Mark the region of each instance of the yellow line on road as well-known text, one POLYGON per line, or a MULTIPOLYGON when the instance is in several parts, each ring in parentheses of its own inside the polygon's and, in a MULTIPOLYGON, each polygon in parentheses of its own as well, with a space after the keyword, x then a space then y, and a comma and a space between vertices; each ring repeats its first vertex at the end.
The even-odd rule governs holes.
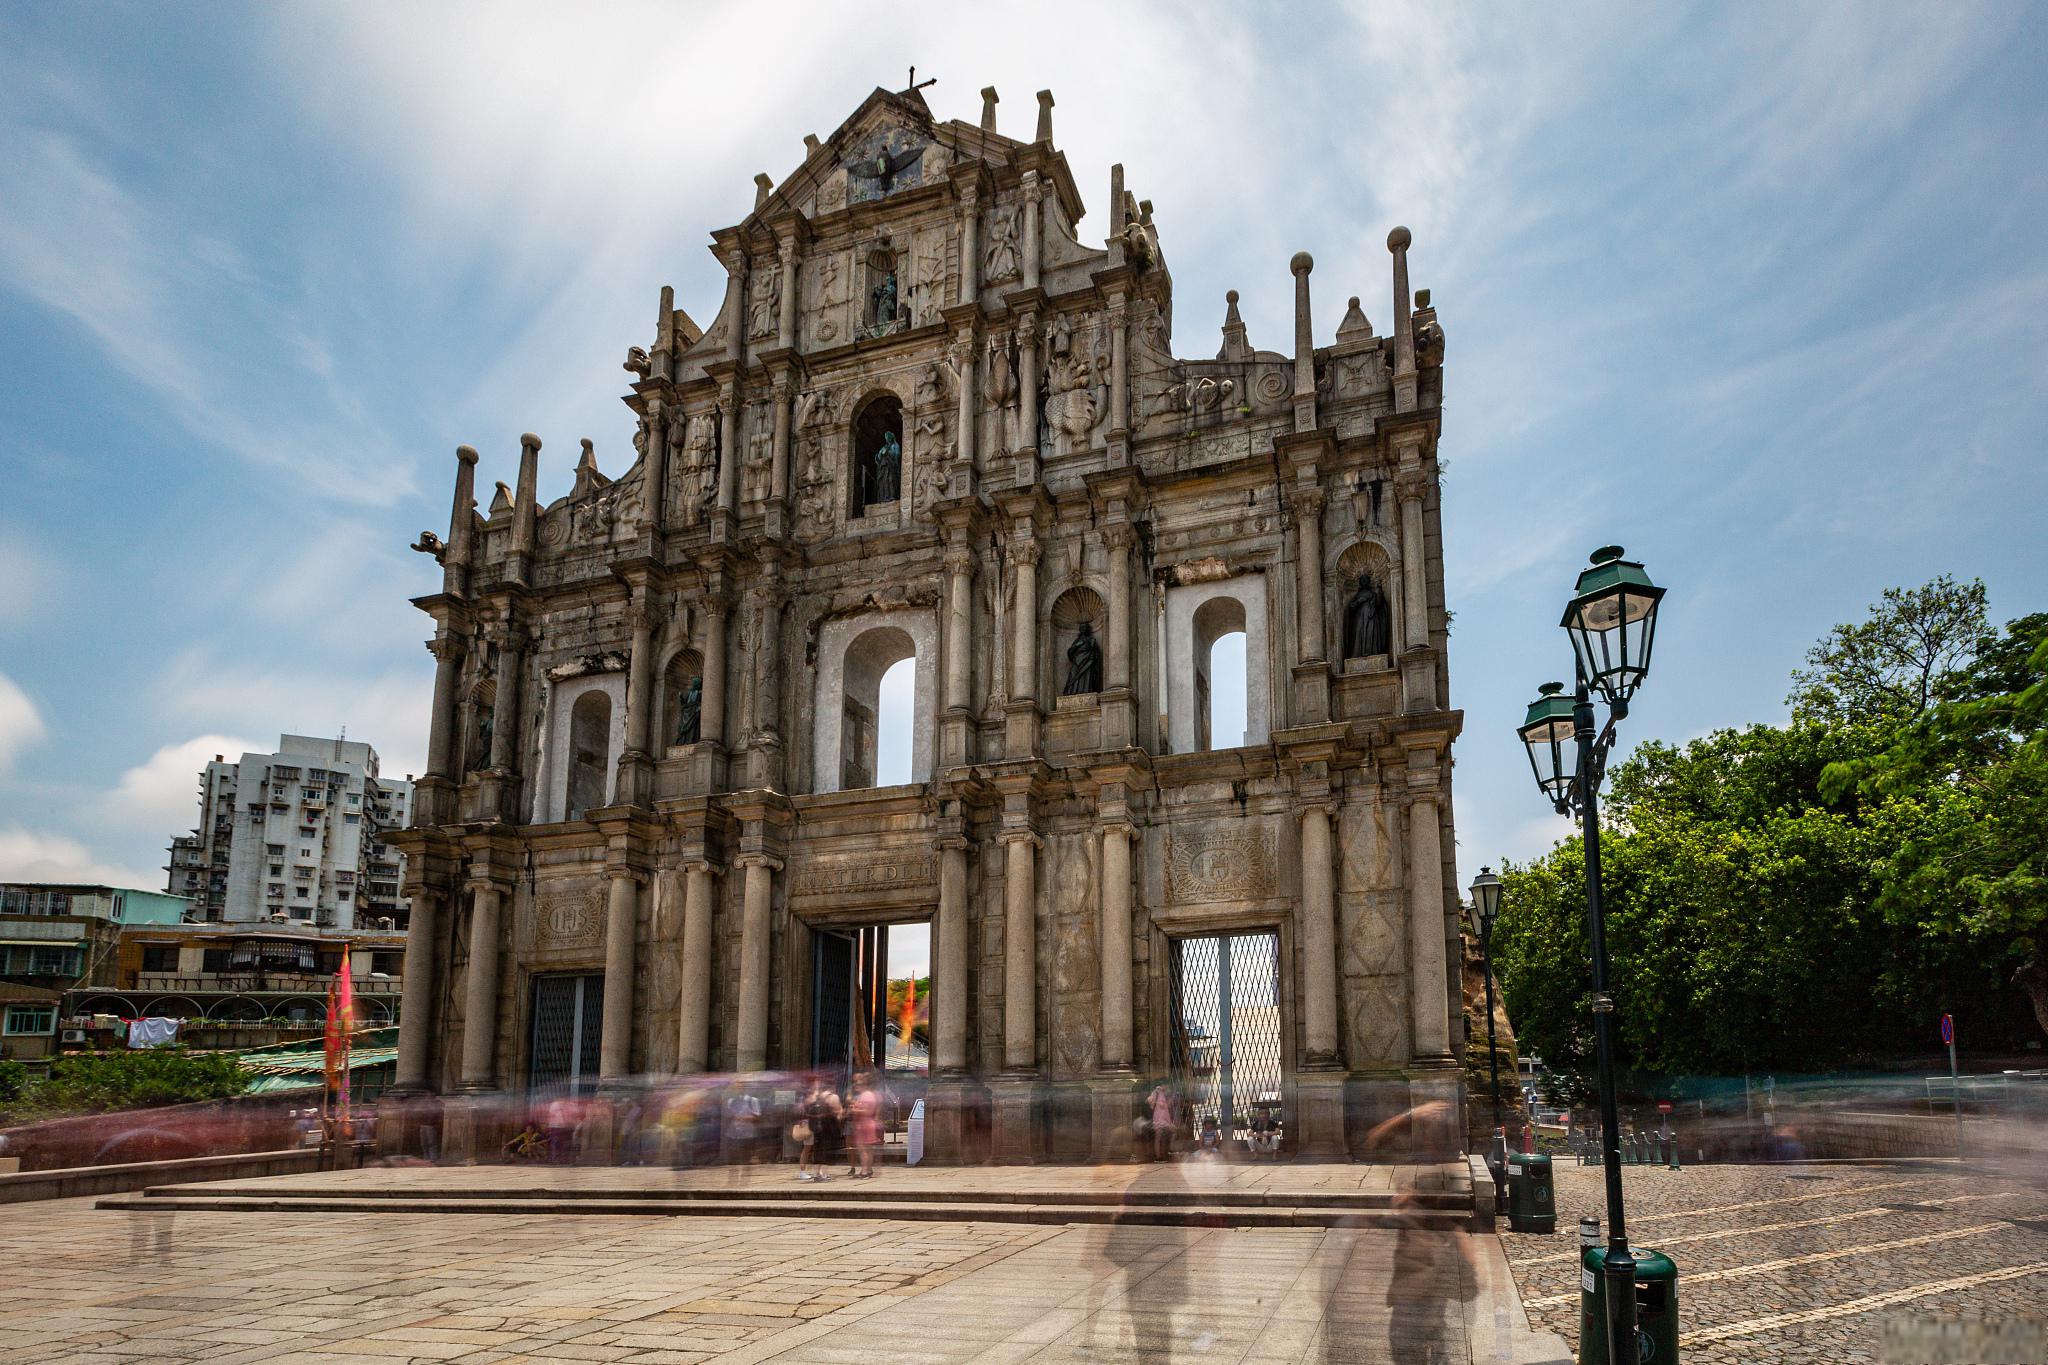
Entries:
POLYGON ((1736 1337, 1754 1335, 1793 1325, 1855 1315, 1921 1298, 2048 1272, 2048 1260, 1977 1274, 1924 1283, 1897 1290, 1872 1295, 1817 1309, 1778 1314, 1686 1332, 1681 1335, 1680 1343, 1684 1348, 1736 1337))
MULTIPOLYGON (((1819 1218, 1742 1227, 1671 1237, 1661 1237, 1656 1240, 1657 1249, 1673 1245, 1748 1236, 1836 1224, 1906 1212, 1905 1208, 1875 1207, 1819 1218)), ((1957 1196, 1937 1200, 1915 1201, 1930 1212, 1940 1212, 1945 1205, 2014 1197, 2018 1192, 1993 1193, 1957 1196)), ((1557 1262, 1577 1262, 1581 1252, 1573 1250, 1510 1260, 1511 1267, 1557 1262)))
MULTIPOLYGON (((1710 1271, 1681 1274, 1679 1283, 1684 1287, 1798 1266, 1802 1266, 1869 1253, 1946 1241, 2009 1227, 2006 1222, 1994 1222, 1914 1237, 1808 1254, 1710 1271)), ((1575 1291, 1527 1301, 1527 1308, 1554 1306, 1576 1301, 1580 1295, 1575 1291)))

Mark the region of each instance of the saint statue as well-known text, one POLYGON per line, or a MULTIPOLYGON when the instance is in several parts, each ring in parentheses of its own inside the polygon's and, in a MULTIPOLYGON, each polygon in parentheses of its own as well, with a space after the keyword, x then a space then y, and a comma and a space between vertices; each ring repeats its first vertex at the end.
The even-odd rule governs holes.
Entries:
POLYGON ((673 743, 677 745, 685 745, 697 743, 700 736, 702 697, 702 677, 693 677, 687 687, 678 697, 678 716, 673 743))
POLYGON ((1361 573, 1356 591, 1346 606, 1344 618, 1344 658, 1354 658, 1386 655, 1390 653, 1391 622, 1389 601, 1373 582, 1369 574, 1361 573))
POLYGON ((873 326, 878 332, 888 330, 896 320, 898 287, 895 272, 891 270, 885 274, 880 283, 876 285, 871 295, 873 311, 873 326))
POLYGON ((1069 670, 1062 692, 1063 696, 1085 695, 1100 692, 1102 683, 1102 658, 1100 646, 1095 637, 1090 622, 1084 619, 1080 624, 1078 634, 1067 650, 1069 670))
POLYGON ((872 458, 871 476, 873 491, 869 503, 885 503, 897 501, 900 496, 901 448, 899 439, 893 430, 885 430, 872 458))
POLYGON ((469 771, 475 771, 490 766, 494 732, 494 710, 486 706, 480 713, 477 728, 477 751, 469 765, 469 771))

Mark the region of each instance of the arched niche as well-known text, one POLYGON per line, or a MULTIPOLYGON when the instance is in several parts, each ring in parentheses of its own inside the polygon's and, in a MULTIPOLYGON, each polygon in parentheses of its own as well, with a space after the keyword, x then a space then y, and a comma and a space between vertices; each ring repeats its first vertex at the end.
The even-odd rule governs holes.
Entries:
POLYGON ((544 823, 579 818, 584 811, 611 803, 617 757, 623 749, 625 714, 625 676, 620 672, 578 675, 555 682, 547 703, 548 725, 540 775, 537 820, 544 823), (571 784, 580 764, 581 777, 576 792, 582 802, 571 801, 571 784), (601 780, 595 766, 602 762, 601 780))
POLYGON ((884 677, 898 664, 910 660, 914 669, 911 691, 909 782, 925 782, 931 777, 936 695, 936 621, 929 611, 867 612, 829 621, 820 629, 813 717, 813 790, 823 793, 874 786, 880 762, 877 747, 884 677))
POLYGON ((660 741, 665 747, 693 743, 701 738, 701 695, 703 682, 701 657, 694 649, 680 649, 671 656, 664 668, 660 685, 658 716, 660 741))
POLYGON ((1390 666, 1399 649, 1402 626, 1402 586, 1398 569, 1386 547, 1374 540, 1359 540, 1344 548, 1331 565, 1325 579, 1325 616, 1330 658, 1338 661, 1341 671, 1352 672, 1390 666), (1378 652, 1354 653, 1352 633, 1361 577, 1370 581, 1381 600, 1378 607, 1386 648, 1378 652))
POLYGON ((495 716, 495 683, 486 679, 474 685, 469 692, 463 728, 463 759, 462 770, 465 774, 489 767, 495 716))
POLYGON ((855 411, 848 444, 850 474, 847 483, 850 494, 850 516, 859 517, 873 510, 895 507, 902 497, 904 462, 903 401, 892 392, 872 396, 855 411))
POLYGON ((1054 602, 1047 619, 1047 648, 1041 653, 1044 661, 1041 695, 1053 698, 1094 695, 1105 685, 1107 654, 1107 614, 1101 597, 1090 587, 1075 586, 1062 593, 1054 602), (1085 634, 1094 647, 1093 686, 1087 686, 1088 678, 1076 676, 1085 671, 1086 651, 1076 649, 1085 634))
MULTIPOLYGON (((1209 674, 1213 647, 1221 638, 1241 631, 1244 639, 1244 689, 1246 713, 1240 743, 1245 746, 1264 745, 1270 733, 1271 695, 1265 576, 1254 573, 1216 581, 1172 586, 1167 593, 1162 651, 1166 676, 1168 735, 1173 753, 1202 752, 1212 747, 1208 711, 1209 674)), ((1213 737, 1225 741, 1240 737, 1226 735, 1213 737)))

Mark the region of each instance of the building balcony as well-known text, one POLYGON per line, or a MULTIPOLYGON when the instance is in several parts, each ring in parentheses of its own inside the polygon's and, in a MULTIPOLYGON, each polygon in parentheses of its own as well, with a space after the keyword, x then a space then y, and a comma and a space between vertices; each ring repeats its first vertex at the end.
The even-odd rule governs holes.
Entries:
MULTIPOLYGON (((135 991, 196 995, 238 994, 317 995, 323 997, 334 979, 330 974, 295 971, 242 971, 194 974, 141 972, 136 977, 135 991)), ((357 994, 396 995, 402 991, 402 982, 395 978, 357 974, 351 983, 357 994)))

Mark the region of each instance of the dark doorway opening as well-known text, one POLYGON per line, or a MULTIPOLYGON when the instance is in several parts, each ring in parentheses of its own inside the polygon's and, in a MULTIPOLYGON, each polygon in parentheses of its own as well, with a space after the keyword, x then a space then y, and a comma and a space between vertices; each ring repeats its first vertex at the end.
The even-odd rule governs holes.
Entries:
POLYGON ((1284 1077, 1279 982, 1279 947, 1277 931, 1266 930, 1173 939, 1170 999, 1171 1057, 1174 1082, 1185 1098, 1187 1125, 1198 1134, 1205 1119, 1214 1118, 1225 1143, 1248 1139, 1252 1120, 1262 1108, 1279 1116, 1284 1077))
POLYGON ((815 928, 813 935, 813 1006, 810 1065, 847 1074, 867 1070, 885 1071, 893 1078, 926 1076, 929 1067, 931 970, 928 921, 838 928, 815 928))
POLYGON ((572 1095, 594 1089, 599 1075, 603 1000, 603 973, 537 976, 532 980, 531 1040, 529 1087, 534 1090, 565 1083, 572 1095))

